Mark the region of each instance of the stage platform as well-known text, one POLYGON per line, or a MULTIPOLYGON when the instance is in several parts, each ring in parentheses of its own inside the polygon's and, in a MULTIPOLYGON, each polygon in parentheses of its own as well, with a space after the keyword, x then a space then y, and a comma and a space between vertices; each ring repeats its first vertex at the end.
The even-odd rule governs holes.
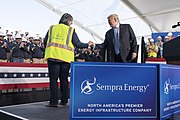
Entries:
MULTIPOLYGON (((52 108, 46 107, 44 106, 49 103, 47 102, 49 101, 44 101, 46 102, 39 102, 26 104, 16 105, 0 107, 0 120, 69 120, 69 105, 65 107, 52 108)), ((180 120, 180 115, 176 116, 172 118, 168 120, 180 120)))
POLYGON ((55 108, 45 107, 46 104, 48 104, 48 101, 44 102, 40 102, 25 104, 20 105, 16 105, 0 107, 0 120, 69 120, 69 105, 65 107, 61 107, 55 108))

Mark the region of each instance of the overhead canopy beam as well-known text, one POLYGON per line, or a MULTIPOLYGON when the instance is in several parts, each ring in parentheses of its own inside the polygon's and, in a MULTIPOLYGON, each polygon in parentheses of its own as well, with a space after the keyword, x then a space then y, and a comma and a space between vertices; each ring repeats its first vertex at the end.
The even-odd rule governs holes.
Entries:
MULTIPOLYGON (((46 7, 59 15, 60 15, 61 17, 64 12, 52 4, 46 0, 34 0, 36 1, 42 5, 46 7)), ((74 18, 73 23, 79 27, 93 36, 101 40, 102 40, 104 39, 97 34, 97 33, 92 30, 88 28, 83 26, 83 24, 78 21, 75 19, 74 18)))
POLYGON ((164 10, 163 10, 155 12, 144 14, 143 13, 142 17, 148 16, 151 16, 163 14, 166 14, 178 11, 180 11, 180 7, 171 9, 166 10, 168 9, 164 10))

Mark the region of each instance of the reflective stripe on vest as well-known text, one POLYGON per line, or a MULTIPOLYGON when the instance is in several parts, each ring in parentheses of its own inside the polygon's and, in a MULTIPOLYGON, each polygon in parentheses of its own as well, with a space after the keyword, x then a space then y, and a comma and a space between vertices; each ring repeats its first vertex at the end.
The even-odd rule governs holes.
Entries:
POLYGON ((52 38, 52 32, 53 26, 50 26, 50 31, 49 29, 50 33, 50 37, 49 42, 51 42, 52 38))
POLYGON ((66 49, 71 51, 74 52, 74 49, 66 45, 62 45, 57 43, 50 42, 52 43, 48 43, 47 47, 53 46, 56 47, 66 49))

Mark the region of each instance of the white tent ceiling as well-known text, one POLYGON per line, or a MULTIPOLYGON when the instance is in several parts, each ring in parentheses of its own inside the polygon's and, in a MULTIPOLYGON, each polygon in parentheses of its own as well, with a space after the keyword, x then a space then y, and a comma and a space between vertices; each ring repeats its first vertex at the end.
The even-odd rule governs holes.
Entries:
POLYGON ((174 31, 178 31, 180 30, 178 27, 174 29, 173 30, 172 25, 177 24, 180 20, 180 0, 121 0, 131 9, 141 18, 150 26, 154 28, 156 31, 161 32, 165 32, 169 31, 173 32, 174 31))
MULTIPOLYGON (((179 28, 172 29, 172 25, 176 24, 180 19, 179 20, 180 10, 180 1, 178 0, 35 0, 38 2, 58 14, 61 15, 66 12, 70 13, 74 18, 74 24, 85 31, 84 33, 78 34, 80 38, 84 35, 86 39, 88 35, 89 36, 95 39, 95 41, 102 40, 104 39, 105 32, 110 28, 107 22, 107 16, 113 13, 115 13, 119 15, 121 23, 127 23, 131 24, 132 27, 135 32, 136 36, 149 35, 153 32, 172 31, 178 31, 179 28)), ((80 29, 77 29, 77 34, 79 30, 80 29)))
MULTIPOLYGON (((119 0, 35 0, 39 3, 53 11, 61 16, 63 13, 67 12, 71 14, 74 18, 74 24, 85 31, 87 31, 83 33, 77 35, 82 38, 87 38, 88 34, 92 39, 92 35, 96 42, 97 41, 103 41, 106 31, 110 28, 107 21, 107 17, 111 14, 115 13, 119 15, 121 23, 127 23, 131 24, 132 27, 135 32, 136 36, 151 34, 151 31, 148 25, 147 25, 135 14, 125 5, 119 0), (87 32, 90 33, 90 34, 85 33, 87 32), (83 37, 83 35, 85 36, 87 37, 83 37)), ((78 34, 79 29, 76 29, 76 30, 78 34)))

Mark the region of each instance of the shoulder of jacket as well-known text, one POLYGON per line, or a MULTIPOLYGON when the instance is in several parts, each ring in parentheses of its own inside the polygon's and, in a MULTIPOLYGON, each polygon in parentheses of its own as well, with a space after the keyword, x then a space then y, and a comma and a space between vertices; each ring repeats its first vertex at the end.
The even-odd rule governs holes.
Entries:
POLYGON ((119 24, 121 25, 125 25, 123 26, 127 25, 131 25, 129 24, 119 24))
POLYGON ((111 29, 109 29, 106 33, 106 34, 110 33, 113 29, 112 27, 111 29))
POLYGON ((130 26, 130 24, 119 24, 122 26, 130 26))

